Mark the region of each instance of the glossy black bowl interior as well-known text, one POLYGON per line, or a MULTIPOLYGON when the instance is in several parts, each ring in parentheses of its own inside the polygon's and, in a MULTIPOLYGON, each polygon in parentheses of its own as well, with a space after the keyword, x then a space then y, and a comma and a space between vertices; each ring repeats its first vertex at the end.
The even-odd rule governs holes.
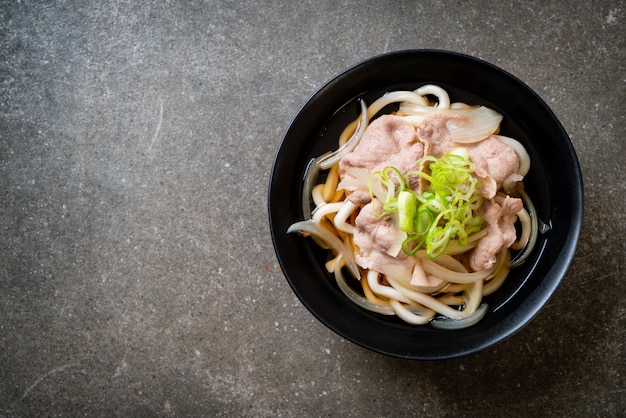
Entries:
POLYGON ((547 302, 563 278, 573 257, 582 221, 583 192, 580 169, 574 149, 564 129, 544 101, 519 79, 493 65, 469 56, 444 51, 414 50, 385 54, 365 61, 341 73, 320 88, 299 111, 287 131, 276 155, 269 185, 269 213, 271 232, 277 256, 283 271, 293 290, 302 302, 321 322, 346 339, 374 351, 398 357, 416 359, 445 359, 470 354, 491 346, 513 335, 529 322, 547 302), (529 260, 511 272, 502 288, 485 299, 490 309, 481 323, 467 329, 451 331, 433 329, 429 326, 411 326, 397 319, 367 312, 347 300, 323 266, 329 255, 310 240, 285 231, 292 223, 302 219, 301 197, 303 176, 309 159, 336 148, 338 135, 346 124, 358 116, 357 99, 364 98, 368 104, 387 91, 413 89, 428 83, 436 84, 446 89, 454 101, 485 105, 494 109, 504 116, 501 133, 521 141, 531 156, 531 168, 525 180, 525 186, 545 227, 529 260))

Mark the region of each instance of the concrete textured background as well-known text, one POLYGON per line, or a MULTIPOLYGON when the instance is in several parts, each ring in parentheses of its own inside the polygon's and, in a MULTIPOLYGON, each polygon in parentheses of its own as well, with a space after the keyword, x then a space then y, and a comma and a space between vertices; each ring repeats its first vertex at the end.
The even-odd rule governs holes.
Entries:
POLYGON ((626 410, 624 332, 625 254, 625 39, 626 6, 623 1, 340 1, 21 1, 0 1, 0 416, 511 416, 619 416, 626 410), (549 305, 530 325, 506 342, 476 355, 443 362, 410 362, 378 355, 346 341, 325 328, 298 302, 280 271, 271 242, 266 212, 268 178, 274 154, 290 119, 317 87, 346 67, 378 53, 409 48, 440 48, 474 55, 502 67, 525 81, 550 105, 570 135, 582 166, 586 202, 581 240, 570 271, 549 305))

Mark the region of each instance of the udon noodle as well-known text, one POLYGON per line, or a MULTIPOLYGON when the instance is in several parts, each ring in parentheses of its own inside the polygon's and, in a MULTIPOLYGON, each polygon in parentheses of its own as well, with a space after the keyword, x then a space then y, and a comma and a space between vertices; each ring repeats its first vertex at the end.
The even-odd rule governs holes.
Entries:
POLYGON ((384 315, 393 315, 410 324, 456 329, 470 326, 481 320, 488 308, 482 298, 498 290, 511 270, 525 261, 534 245, 537 234, 537 219, 531 200, 524 191, 523 180, 530 167, 529 155, 519 141, 498 134, 502 115, 486 107, 451 102, 447 92, 437 85, 424 85, 416 90, 389 92, 368 105, 360 99, 361 115, 345 127, 339 138, 337 150, 313 159, 308 166, 304 182, 303 203, 303 221, 294 223, 288 231, 311 237, 331 254, 325 266, 347 298, 362 308, 384 315), (395 110, 381 114, 391 104, 395 104, 395 110))

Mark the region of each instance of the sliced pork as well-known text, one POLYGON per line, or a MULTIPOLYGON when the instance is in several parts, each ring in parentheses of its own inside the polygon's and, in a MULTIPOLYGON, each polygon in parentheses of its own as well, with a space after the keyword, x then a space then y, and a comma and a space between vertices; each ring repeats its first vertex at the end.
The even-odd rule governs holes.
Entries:
MULTIPOLYGON (((477 176, 482 180, 482 188, 478 191, 486 198, 478 213, 483 219, 487 234, 469 254, 467 260, 470 268, 475 271, 491 268, 495 263, 497 254, 516 240, 515 219, 523 205, 520 199, 507 197, 497 204, 493 199, 504 180, 519 169, 520 161, 514 149, 495 136, 491 136, 481 141, 469 144, 458 144, 452 140, 446 124, 451 121, 462 125, 464 116, 436 114, 425 119, 417 130, 400 117, 393 115, 383 115, 369 125, 360 142, 353 151, 345 155, 340 162, 339 171, 342 178, 350 177, 349 170, 353 168, 364 169, 370 174, 390 166, 395 167, 404 174, 417 168, 418 160, 427 154, 438 158, 461 146, 467 148, 477 176)), ((417 259, 408 256, 401 251, 397 254, 389 254, 389 250, 397 241, 399 231, 393 224, 391 215, 376 216, 382 212, 381 202, 376 199, 372 202, 368 190, 364 188, 358 189, 352 188, 347 198, 362 208, 355 220, 354 244, 358 247, 354 259, 363 268, 381 272, 387 264, 400 263, 412 273, 412 284, 426 286, 441 281, 435 277, 429 277, 416 265, 417 259)))
MULTIPOLYGON (((400 117, 393 115, 384 115, 371 122, 360 141, 353 151, 345 155, 340 162, 339 167, 341 179, 351 176, 345 171, 351 167, 365 169, 371 174, 388 166, 394 166, 404 174, 409 171, 417 169, 417 161, 424 156, 424 145, 417 140, 415 128, 400 117)), ((348 198, 357 205, 362 205, 370 201, 369 191, 362 189, 356 190, 352 189, 348 198)))
POLYGON ((378 216, 374 213, 380 213, 382 209, 380 201, 376 199, 364 206, 355 220, 355 231, 353 237, 354 242, 358 249, 355 254, 355 260, 360 267, 373 270, 382 273, 387 265, 400 265, 411 274, 410 285, 428 287, 436 286, 442 283, 441 279, 430 274, 426 274, 417 259, 400 251, 395 257, 389 254, 389 250, 397 240, 399 231, 393 225, 390 215, 378 216))
POLYGON ((482 182, 482 187, 478 190, 481 195, 487 198, 493 198, 505 179, 519 170, 520 160, 514 149, 500 140, 495 136, 491 136, 483 140, 469 144, 458 144, 452 140, 446 124, 452 121, 458 123, 465 117, 458 115, 437 114, 423 120, 417 131, 417 136, 425 145, 425 153, 439 158, 460 145, 468 149, 470 161, 474 164, 475 174, 482 182))
POLYGON ((373 201, 365 205, 360 211, 355 220, 355 231, 353 237, 354 244, 359 248, 355 255, 355 260, 359 266, 365 269, 370 269, 381 272, 384 265, 396 263, 400 260, 408 266, 415 261, 407 260, 408 256, 404 252, 400 251, 396 258, 387 252, 397 240, 398 229, 393 224, 391 215, 376 216, 382 212, 382 204, 378 199, 374 199, 373 201))
POLYGON ((514 224, 516 219, 516 215, 523 207, 522 199, 506 196, 500 205, 493 200, 485 200, 477 213, 483 218, 484 223, 483 228, 487 230, 487 235, 479 240, 476 246, 469 254, 469 266, 473 271, 477 271, 491 268, 495 264, 497 255, 502 249, 510 247, 516 241, 516 230, 514 224))

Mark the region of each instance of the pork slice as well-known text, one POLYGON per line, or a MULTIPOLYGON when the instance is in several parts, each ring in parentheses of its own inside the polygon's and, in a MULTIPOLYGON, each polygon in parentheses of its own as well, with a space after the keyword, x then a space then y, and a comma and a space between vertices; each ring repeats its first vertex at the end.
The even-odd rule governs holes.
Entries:
POLYGON ((375 199, 363 207, 355 219, 355 230, 353 236, 353 242, 359 248, 355 252, 355 260, 361 268, 382 272, 384 266, 390 264, 402 263, 408 268, 412 269, 414 262, 402 251, 395 257, 388 254, 388 250, 396 240, 398 231, 394 226, 390 215, 376 216, 382 212, 382 205, 378 199, 375 199))
POLYGON ((381 213, 382 205, 377 198, 362 208, 355 220, 355 231, 353 237, 353 241, 357 248, 355 252, 355 260, 360 267, 384 273, 386 266, 395 265, 411 273, 410 285, 421 287, 434 287, 440 285, 443 280, 424 271, 417 257, 407 255, 402 250, 395 256, 389 254, 388 250, 396 242, 398 230, 392 224, 392 219, 390 215, 378 216, 374 213, 381 213))
MULTIPOLYGON (((339 164, 339 174, 342 179, 351 176, 346 172, 351 167, 365 169, 371 174, 388 166, 395 166, 404 176, 409 171, 417 169, 417 161, 424 156, 424 145, 416 139, 415 128, 398 116, 392 115, 383 115, 372 122, 365 131, 359 143, 354 150, 343 157, 339 164)), ((348 190, 348 197, 355 205, 362 205, 370 202, 370 196, 368 191, 361 189, 348 190)))
POLYGON ((447 123, 453 121, 459 125, 465 120, 469 122, 469 117, 460 115, 450 114, 435 114, 424 119, 420 124, 416 133, 419 140, 425 144, 425 154, 434 156, 438 158, 444 155, 456 147, 462 145, 454 142, 447 127, 447 123))
POLYGON ((441 285, 444 281, 440 278, 431 274, 427 274, 424 270, 420 261, 416 259, 416 263, 413 269, 410 284, 414 286, 423 287, 432 287, 441 285))
POLYGON ((484 237, 479 240, 476 246, 469 254, 469 266, 473 271, 477 271, 491 268, 495 264, 497 255, 502 249, 510 247, 515 241, 517 237, 514 224, 516 219, 516 215, 523 207, 522 199, 506 196, 500 205, 493 200, 485 200, 478 212, 483 219, 487 233, 484 237))
POLYGON ((483 140, 472 144, 468 147, 469 157, 474 165, 474 169, 477 176, 482 181, 482 187, 478 190, 485 198, 493 198, 505 179, 519 170, 520 162, 519 158, 514 149, 494 136, 491 136, 483 140))
POLYGON ((439 158, 457 147, 464 147, 468 149, 469 159, 474 165, 476 176, 482 181, 482 186, 478 191, 482 196, 489 199, 493 198, 505 179, 519 170, 520 160, 514 149, 493 135, 480 141, 469 144, 460 144, 453 141, 446 124, 451 121, 458 123, 465 117, 460 115, 435 114, 423 120, 417 130, 417 136, 425 145, 425 153, 439 158))

